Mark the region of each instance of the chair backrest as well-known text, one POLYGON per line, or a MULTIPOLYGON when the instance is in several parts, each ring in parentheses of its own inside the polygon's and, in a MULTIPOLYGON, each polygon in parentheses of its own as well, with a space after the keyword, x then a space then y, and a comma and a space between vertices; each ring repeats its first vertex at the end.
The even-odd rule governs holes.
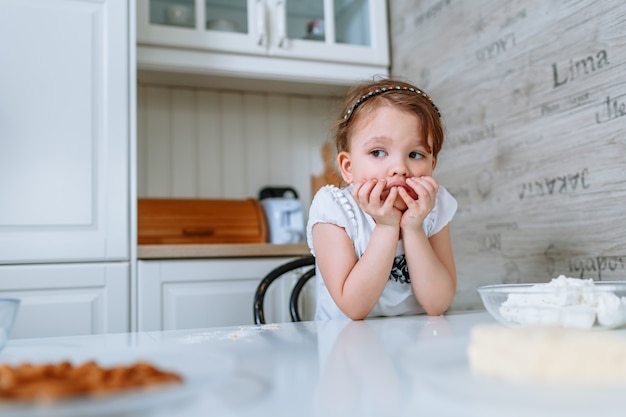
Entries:
POLYGON ((315 259, 312 255, 307 257, 299 258, 279 266, 267 274, 261 281, 256 290, 254 298, 254 316, 255 324, 266 324, 264 309, 264 299, 270 285, 278 279, 284 276, 292 276, 291 272, 297 270, 304 270, 305 272, 300 275, 296 283, 291 291, 289 302, 290 306, 290 314, 292 322, 301 321, 301 316, 299 312, 298 302, 301 292, 308 280, 315 276, 315 259), (313 268, 305 268, 311 266, 313 268))

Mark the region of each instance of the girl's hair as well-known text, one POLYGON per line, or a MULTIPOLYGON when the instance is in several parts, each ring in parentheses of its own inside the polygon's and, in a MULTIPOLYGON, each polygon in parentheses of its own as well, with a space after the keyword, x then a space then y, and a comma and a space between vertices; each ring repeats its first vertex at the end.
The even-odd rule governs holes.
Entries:
POLYGON ((379 81, 357 85, 348 92, 343 103, 341 115, 335 126, 335 144, 337 152, 349 151, 350 145, 350 138, 355 128, 361 120, 367 117, 373 111, 381 107, 390 105, 413 114, 419 118, 423 137, 425 141, 431 136, 433 141, 432 150, 434 160, 441 149, 444 138, 443 127, 438 109, 427 94, 418 88, 406 82, 390 79, 385 79, 379 81))

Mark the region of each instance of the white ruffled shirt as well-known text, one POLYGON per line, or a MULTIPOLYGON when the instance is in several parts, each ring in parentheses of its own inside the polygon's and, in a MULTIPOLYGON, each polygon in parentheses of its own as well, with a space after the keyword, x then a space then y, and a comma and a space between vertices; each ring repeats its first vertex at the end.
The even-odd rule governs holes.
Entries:
MULTIPOLYGON (((312 254, 315 255, 313 246, 312 231, 313 226, 318 223, 330 223, 343 228, 353 242, 356 255, 360 259, 366 248, 375 225, 373 218, 362 211, 351 194, 352 185, 342 189, 331 185, 326 185, 317 192, 311 204, 306 232, 307 236, 307 242, 312 254)), ((370 313, 367 317, 390 316, 424 313, 423 309, 417 302, 413 294, 404 257, 403 241, 399 239, 396 251, 396 256, 390 277, 380 298, 370 313)), ((423 227, 427 237, 431 237, 445 227, 452 219, 458 207, 456 200, 443 186, 439 186, 434 207, 424 220, 423 227)), ((316 269, 316 288, 317 302, 315 320, 322 320, 340 318, 347 318, 335 303, 326 287, 319 269, 316 269)))

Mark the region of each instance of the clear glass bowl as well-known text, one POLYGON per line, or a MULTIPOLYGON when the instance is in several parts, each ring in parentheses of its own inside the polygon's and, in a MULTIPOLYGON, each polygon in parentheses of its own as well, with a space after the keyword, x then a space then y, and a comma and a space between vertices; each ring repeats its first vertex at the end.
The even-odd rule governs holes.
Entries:
POLYGON ((592 328, 612 329, 621 327, 626 324, 626 281, 607 281, 601 282, 595 281, 593 285, 575 286, 551 286, 547 284, 507 284, 482 286, 477 289, 485 308, 498 322, 509 327, 528 326, 550 326, 587 329, 592 328))
POLYGON ((18 299, 4 298, 0 298, 0 349, 1 351, 4 347, 11 334, 14 323, 19 307, 20 302, 18 299))

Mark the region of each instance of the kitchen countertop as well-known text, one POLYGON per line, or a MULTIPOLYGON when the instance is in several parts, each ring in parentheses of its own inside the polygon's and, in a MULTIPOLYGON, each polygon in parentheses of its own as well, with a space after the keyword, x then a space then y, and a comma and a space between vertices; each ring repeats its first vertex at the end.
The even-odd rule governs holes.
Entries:
POLYGON ((200 416, 372 416, 498 416, 622 416, 626 401, 620 393, 606 392, 601 403, 591 394, 549 388, 482 379, 470 374, 466 356, 470 330, 475 324, 496 323, 486 312, 480 311, 432 317, 422 315, 374 319, 362 321, 338 320, 154 332, 98 335, 74 337, 10 340, 0 356, 3 362, 72 360, 76 362, 93 359, 102 364, 128 363, 140 359, 150 360, 158 366, 181 373, 185 379, 184 386, 155 392, 52 405, 47 408, 26 408, 22 414, 1 404, 0 411, 9 411, 12 416, 53 415, 114 415, 195 417, 200 416))
POLYGON ((138 245, 137 254, 138 259, 171 259, 194 258, 219 258, 242 257, 268 257, 291 256, 306 256, 310 255, 310 251, 308 247, 305 243, 297 244, 284 244, 255 243, 251 244, 187 244, 165 245, 138 245))

